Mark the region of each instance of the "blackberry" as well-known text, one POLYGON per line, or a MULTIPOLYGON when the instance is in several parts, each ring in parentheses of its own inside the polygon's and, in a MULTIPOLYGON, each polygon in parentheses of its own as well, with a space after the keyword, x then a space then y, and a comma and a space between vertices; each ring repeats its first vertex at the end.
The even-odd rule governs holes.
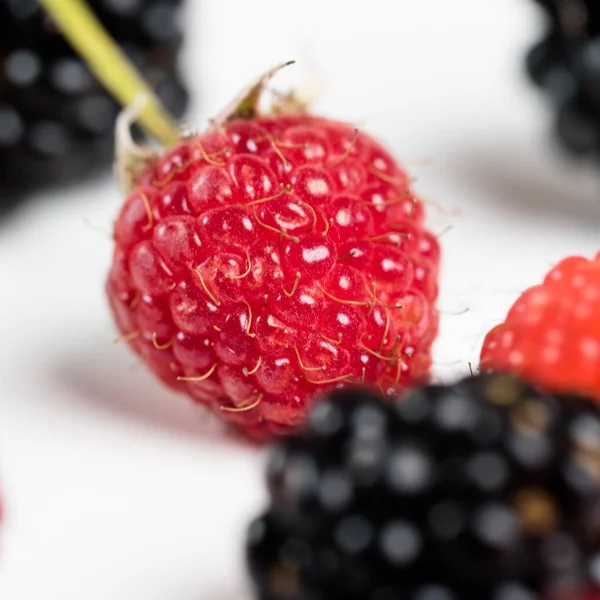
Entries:
POLYGON ((260 599, 268 600, 531 600, 574 591, 597 591, 600 578, 600 408, 576 396, 551 396, 511 376, 497 373, 468 378, 452 386, 428 386, 413 392, 399 402, 386 403, 370 391, 358 389, 337 390, 317 404, 303 433, 282 440, 272 449, 267 476, 271 502, 268 511, 250 525, 246 559, 260 599))
MULTIPOLYGON (((110 166, 113 155, 113 128, 120 107, 103 89, 58 31, 36 0, 0 0, 0 162, 3 166, 0 175, 0 205, 6 206, 33 188, 79 179, 100 168, 110 166)), ((89 5, 112 36, 126 52, 147 79, 172 115, 179 118, 187 107, 188 96, 177 71, 177 59, 182 40, 178 19, 182 0, 88 0, 89 5)))
POLYGON ((554 103, 556 112, 555 125, 556 132, 564 147, 575 155, 598 155, 600 151, 600 3, 596 0, 537 0, 545 8, 549 19, 549 26, 543 39, 530 50, 527 60, 527 69, 533 82, 546 91, 554 103))

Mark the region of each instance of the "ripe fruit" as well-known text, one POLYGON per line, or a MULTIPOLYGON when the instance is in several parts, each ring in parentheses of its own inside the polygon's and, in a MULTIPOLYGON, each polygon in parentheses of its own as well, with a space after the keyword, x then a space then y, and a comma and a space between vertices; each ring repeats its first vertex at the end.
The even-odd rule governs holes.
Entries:
MULTIPOLYGON (((19 191, 72 180, 89 174, 92 170, 110 165, 114 149, 113 129, 119 106, 102 88, 81 59, 73 51, 35 0, 0 0, 0 130, 0 208, 18 201, 19 191)), ((181 33, 177 21, 181 0, 123 2, 118 0, 89 0, 89 5, 119 44, 133 59, 173 115, 181 116, 187 104, 187 95, 177 72, 177 59, 181 41, 181 33)))
POLYGON ((492 329, 485 338, 481 353, 481 370, 507 370, 554 391, 576 392, 600 400, 600 298, 600 254, 592 260, 576 256, 566 258, 554 267, 546 276, 543 283, 526 290, 515 302, 509 312, 505 321, 492 329))
POLYGON ((305 432, 280 440, 272 449, 267 475, 270 498, 269 510, 249 527, 247 557, 251 574, 260 600, 372 600, 505 600, 550 598, 588 588, 598 591, 600 550, 600 458, 600 408, 580 397, 552 397, 507 374, 499 373, 468 378, 452 386, 426 386, 391 404, 359 388, 333 392, 313 409, 305 432))
POLYGON ((555 126, 558 136, 565 147, 575 154, 598 154, 600 150, 600 64, 596 58, 598 44, 600 40, 600 4, 595 0, 537 0, 546 9, 550 23, 544 38, 532 48, 527 58, 527 66, 531 79, 546 92, 557 108, 555 126))
POLYGON ((387 390, 409 385, 426 377, 431 363, 430 352, 439 318, 435 307, 439 258, 438 240, 423 227, 424 207, 411 190, 407 176, 379 143, 348 125, 303 113, 256 116, 252 108, 248 119, 248 97, 244 97, 231 115, 206 133, 184 140, 141 173, 116 222, 114 258, 107 289, 117 325, 130 346, 166 384, 190 394, 194 400, 212 408, 226 420, 254 436, 283 432, 302 423, 313 397, 329 387, 364 381, 387 390))

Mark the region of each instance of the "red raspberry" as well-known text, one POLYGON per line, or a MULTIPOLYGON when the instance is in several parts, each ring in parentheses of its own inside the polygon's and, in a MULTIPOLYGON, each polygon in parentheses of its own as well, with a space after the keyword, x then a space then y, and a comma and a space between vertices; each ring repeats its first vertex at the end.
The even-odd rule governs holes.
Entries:
POLYGON ((253 436, 285 432, 303 422, 311 400, 328 388, 354 382, 378 385, 385 390, 408 386, 426 377, 431 363, 430 349, 438 328, 438 314, 435 308, 440 251, 436 238, 423 227, 423 206, 410 189, 407 175, 378 143, 347 125, 304 114, 235 120, 177 145, 143 173, 126 200, 114 227, 115 249, 107 289, 117 325, 130 346, 165 383, 192 396, 253 436))
POLYGON ((559 391, 575 392, 600 399, 600 289, 600 253, 592 260, 575 256, 564 259, 547 274, 542 284, 528 289, 519 297, 510 310, 505 321, 491 330, 485 338, 481 353, 481 367, 486 370, 495 369, 507 370, 520 375, 548 389, 559 391))

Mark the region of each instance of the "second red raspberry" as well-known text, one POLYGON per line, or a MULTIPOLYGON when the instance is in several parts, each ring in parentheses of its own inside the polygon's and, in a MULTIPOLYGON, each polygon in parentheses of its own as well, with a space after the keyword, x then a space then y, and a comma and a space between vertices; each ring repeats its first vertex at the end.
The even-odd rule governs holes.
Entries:
POLYGON ((600 400, 600 322, 598 315, 600 308, 600 253, 592 261, 578 255, 565 258, 549 271, 543 282, 524 291, 511 308, 505 320, 488 332, 481 349, 481 369, 486 370, 506 370, 524 377, 531 381, 552 391, 574 392, 600 400))

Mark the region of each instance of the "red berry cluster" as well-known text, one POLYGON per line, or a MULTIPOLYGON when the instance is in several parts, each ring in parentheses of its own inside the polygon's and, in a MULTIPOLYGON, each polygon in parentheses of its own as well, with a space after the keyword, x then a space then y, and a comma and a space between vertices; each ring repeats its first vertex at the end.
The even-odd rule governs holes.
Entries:
POLYGON ((481 356, 481 366, 483 370, 498 369, 509 370, 551 390, 577 392, 600 400, 600 287, 600 254, 592 260, 577 256, 566 258, 554 267, 546 276, 542 284, 529 288, 519 297, 510 310, 505 321, 490 331, 484 341, 481 356))
POLYGON ((107 287, 109 299, 123 338, 153 371, 170 386, 183 390, 253 436, 284 432, 302 422, 312 399, 332 386, 361 382, 376 385, 386 391, 407 386, 426 377, 431 363, 430 350, 439 325, 435 305, 440 252, 436 238, 423 228, 423 204, 411 191, 407 175, 378 143, 348 125, 306 115, 239 120, 183 141, 144 172, 124 204, 114 228, 115 252, 107 287))

